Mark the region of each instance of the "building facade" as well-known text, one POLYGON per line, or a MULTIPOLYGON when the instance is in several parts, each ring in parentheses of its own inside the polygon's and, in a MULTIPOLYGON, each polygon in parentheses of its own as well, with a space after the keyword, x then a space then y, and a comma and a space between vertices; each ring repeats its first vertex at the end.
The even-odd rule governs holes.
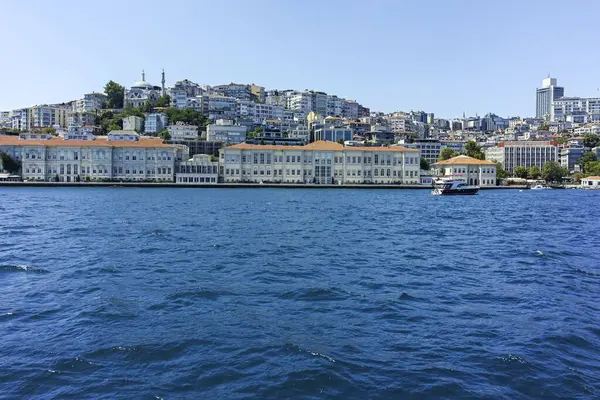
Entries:
POLYGON ((81 113, 94 112, 103 108, 107 102, 108 96, 102 93, 89 93, 84 95, 84 97, 75 101, 73 105, 73 111, 81 113))
POLYGON ((168 125, 168 116, 163 113, 151 113, 146 116, 144 127, 144 132, 146 133, 155 134, 166 128, 168 125))
POLYGON ((135 107, 140 107, 149 103, 155 105, 162 93, 162 88, 151 84, 145 81, 145 73, 142 71, 142 79, 129 88, 126 88, 124 92, 124 107, 130 106, 135 107))
POLYGON ((210 155, 198 154, 189 159, 190 160, 180 162, 176 167, 175 182, 185 184, 216 184, 219 180, 219 165, 218 161, 212 161, 210 155))
POLYGON ((21 161, 22 179, 27 180, 73 182, 88 180, 158 181, 173 182, 176 159, 187 158, 186 149, 163 143, 161 139, 118 140, 90 137, 86 140, 71 140, 59 138, 37 139, 23 139, 13 136, 0 136, 0 150, 21 161))
POLYGON ((552 110, 553 102, 563 97, 564 95, 564 87, 557 87, 557 79, 548 77, 542 80, 542 88, 536 89, 536 118, 544 118, 554 120, 552 117, 552 110))
POLYGON ((131 131, 142 132, 142 131, 144 120, 143 118, 135 116, 129 116, 122 119, 123 126, 123 130, 127 131, 131 131))
POLYGON ((302 146, 278 146, 241 144, 227 147, 220 150, 220 158, 224 182, 266 182, 332 184, 359 184, 363 183, 388 184, 419 184, 420 178, 419 151, 400 147, 349 147, 333 142, 319 141, 302 146))
POLYGON ((559 162, 559 150, 555 143, 550 141, 507 141, 498 144, 498 146, 491 147, 485 150, 486 158, 488 160, 499 162, 503 165, 504 169, 512 173, 517 166, 523 166, 528 168, 534 165, 541 169, 546 162, 550 161, 559 162))
POLYGON ((172 140, 193 139, 198 139, 198 126, 194 125, 189 125, 179 121, 175 124, 169 125, 167 128, 169 134, 172 140))
POLYGON ((470 185, 487 186, 496 186, 496 172, 497 166, 495 162, 477 159, 464 155, 460 155, 446 160, 435 163, 432 166, 434 175, 439 179, 461 180, 470 185))
POLYGON ((207 128, 207 135, 206 139, 209 141, 221 141, 232 144, 236 144, 244 142, 246 139, 246 126, 240 126, 220 123, 217 120, 217 123, 208 125, 207 128))

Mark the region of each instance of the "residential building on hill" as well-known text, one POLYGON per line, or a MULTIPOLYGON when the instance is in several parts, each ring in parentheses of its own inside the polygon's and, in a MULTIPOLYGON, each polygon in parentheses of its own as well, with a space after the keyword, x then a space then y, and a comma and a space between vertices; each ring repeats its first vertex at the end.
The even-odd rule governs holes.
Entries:
POLYGON ((218 120, 217 123, 208 125, 207 128, 207 135, 206 139, 209 141, 221 141, 232 144, 236 144, 244 142, 246 138, 246 126, 241 126, 233 125, 232 121, 228 121, 218 120))
POLYGON ((290 183, 343 184, 347 183, 416 184, 420 183, 420 167, 418 150, 409 149, 402 147, 364 147, 344 146, 334 142, 318 141, 303 146, 253 145, 245 143, 227 147, 220 150, 220 158, 223 170, 224 182, 273 182, 290 183))
POLYGON ((94 112, 103 108, 108 98, 106 94, 100 93, 89 93, 84 95, 84 97, 75 101, 73 105, 73 111, 79 113, 94 112))
POLYGON ((464 155, 458 156, 432 164, 432 170, 434 175, 440 178, 455 180, 460 180, 470 185, 487 186, 496 186, 496 172, 497 166, 495 162, 478 159, 464 155))
POLYGON ((172 140, 191 139, 198 139, 198 125, 189 125, 179 121, 178 122, 167 127, 168 132, 172 140))
POLYGON ((166 128, 168 125, 168 116, 163 113, 151 113, 146 116, 144 127, 144 132, 146 133, 155 134, 166 128))
POLYGON ((129 116, 122 119, 123 126, 123 130, 127 131, 131 131, 142 132, 143 122, 144 124, 144 119, 140 117, 134 116, 129 116))

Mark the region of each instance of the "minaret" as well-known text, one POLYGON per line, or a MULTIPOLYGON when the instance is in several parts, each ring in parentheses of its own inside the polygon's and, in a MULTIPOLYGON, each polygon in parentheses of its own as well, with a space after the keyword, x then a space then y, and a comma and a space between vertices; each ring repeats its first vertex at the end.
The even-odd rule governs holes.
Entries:
POLYGON ((164 98, 165 94, 165 72, 163 67, 162 72, 162 78, 161 82, 162 86, 162 95, 164 98))
POLYGON ((142 71, 141 79, 144 83, 145 81, 145 73, 143 69, 142 71))

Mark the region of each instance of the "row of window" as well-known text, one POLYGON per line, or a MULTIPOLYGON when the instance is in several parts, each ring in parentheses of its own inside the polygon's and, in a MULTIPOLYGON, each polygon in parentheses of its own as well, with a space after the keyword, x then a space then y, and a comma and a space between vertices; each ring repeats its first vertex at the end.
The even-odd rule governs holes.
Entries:
MULTIPOLYGON (((467 168, 453 168, 453 173, 456 174, 463 174, 467 173, 467 168)), ((481 171, 484 174, 495 174, 495 169, 491 168, 482 168, 481 171)), ((468 173, 478 174, 480 170, 476 169, 473 169, 468 171, 468 173)))
POLYGON ((216 183, 216 178, 214 177, 185 177, 178 177, 176 182, 185 183, 216 183))

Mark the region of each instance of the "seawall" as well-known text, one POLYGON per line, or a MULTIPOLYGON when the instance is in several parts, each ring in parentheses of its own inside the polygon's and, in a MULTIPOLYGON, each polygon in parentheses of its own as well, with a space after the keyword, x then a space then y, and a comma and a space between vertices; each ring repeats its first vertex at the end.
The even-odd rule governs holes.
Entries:
MULTIPOLYGON (((203 184, 158 183, 140 182, 0 182, 0 186, 7 187, 111 187, 134 188, 257 188, 302 189, 382 189, 413 190, 417 189, 424 190, 431 190, 433 187, 426 185, 402 185, 380 184, 366 184, 328 185, 306 184, 279 184, 233 183, 203 184)), ((523 189, 527 189, 527 186, 520 185, 518 186, 506 186, 482 187, 481 190, 523 189)))

